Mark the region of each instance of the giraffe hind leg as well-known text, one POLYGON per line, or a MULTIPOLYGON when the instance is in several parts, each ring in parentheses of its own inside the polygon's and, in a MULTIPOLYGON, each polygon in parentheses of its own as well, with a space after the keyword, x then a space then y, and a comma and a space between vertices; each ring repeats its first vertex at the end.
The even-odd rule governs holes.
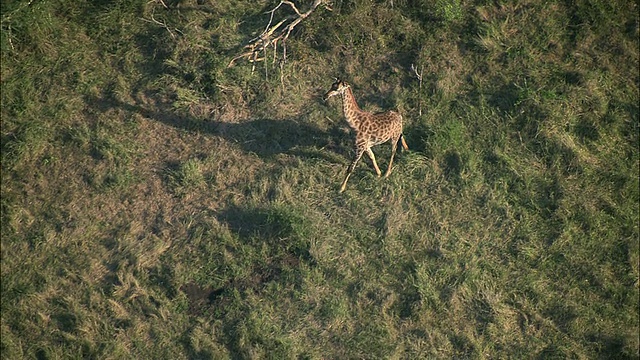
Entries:
POLYGON ((385 173, 385 178, 386 178, 390 175, 395 154, 397 150, 397 148, 398 140, 396 140, 392 142, 392 151, 390 160, 388 166, 387 170, 385 173))

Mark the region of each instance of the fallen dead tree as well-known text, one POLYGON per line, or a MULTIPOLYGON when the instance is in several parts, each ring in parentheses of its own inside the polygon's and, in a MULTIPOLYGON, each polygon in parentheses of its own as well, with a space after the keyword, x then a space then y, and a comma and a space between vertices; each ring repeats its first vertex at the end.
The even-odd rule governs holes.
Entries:
POLYGON ((278 43, 281 42, 282 54, 282 63, 286 62, 287 53, 286 46, 286 41, 295 27, 312 13, 318 6, 322 5, 330 11, 329 0, 314 0, 310 8, 305 12, 301 12, 292 1, 285 0, 281 0, 279 4, 271 10, 266 13, 270 15, 268 24, 263 32, 244 46, 244 52, 234 57, 227 66, 232 67, 239 59, 245 59, 253 64, 252 71, 255 71, 256 62, 265 61, 267 57, 267 51, 271 46, 273 49, 273 63, 275 63, 278 57, 278 43), (276 11, 284 5, 288 5, 293 10, 295 14, 287 16, 273 25, 276 11))

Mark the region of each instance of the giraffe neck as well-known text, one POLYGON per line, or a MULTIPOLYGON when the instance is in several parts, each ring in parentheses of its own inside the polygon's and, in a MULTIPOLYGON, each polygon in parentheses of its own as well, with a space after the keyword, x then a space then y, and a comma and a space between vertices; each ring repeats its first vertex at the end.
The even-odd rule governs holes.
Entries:
POLYGON ((358 129, 360 121, 358 114, 362 112, 362 111, 359 107, 352 92, 351 87, 348 87, 342 94, 343 105, 343 109, 344 115, 349 125, 354 129, 358 129))

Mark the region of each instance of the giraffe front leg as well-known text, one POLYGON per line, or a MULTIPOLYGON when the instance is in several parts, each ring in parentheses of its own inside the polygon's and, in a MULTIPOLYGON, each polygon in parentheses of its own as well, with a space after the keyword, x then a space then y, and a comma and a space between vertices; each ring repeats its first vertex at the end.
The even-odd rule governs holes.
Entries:
POLYGON ((367 148, 366 151, 369 157, 372 161, 374 167, 378 177, 382 176, 381 175, 381 172, 377 164, 374 154, 371 149, 372 148, 367 148))
POLYGON ((347 173, 345 178, 341 186, 340 193, 344 192, 345 191, 347 182, 357 163, 361 157, 364 151, 365 151, 364 148, 357 148, 356 150, 356 154, 353 160, 349 166, 347 170, 347 173))

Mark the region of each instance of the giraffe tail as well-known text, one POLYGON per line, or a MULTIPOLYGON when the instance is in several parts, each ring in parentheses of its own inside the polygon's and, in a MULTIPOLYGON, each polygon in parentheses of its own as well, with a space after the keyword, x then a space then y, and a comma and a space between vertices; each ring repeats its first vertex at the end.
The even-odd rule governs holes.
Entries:
POLYGON ((400 138, 401 142, 404 149, 405 150, 409 150, 407 143, 405 141, 403 133, 402 135, 401 133, 400 138))

